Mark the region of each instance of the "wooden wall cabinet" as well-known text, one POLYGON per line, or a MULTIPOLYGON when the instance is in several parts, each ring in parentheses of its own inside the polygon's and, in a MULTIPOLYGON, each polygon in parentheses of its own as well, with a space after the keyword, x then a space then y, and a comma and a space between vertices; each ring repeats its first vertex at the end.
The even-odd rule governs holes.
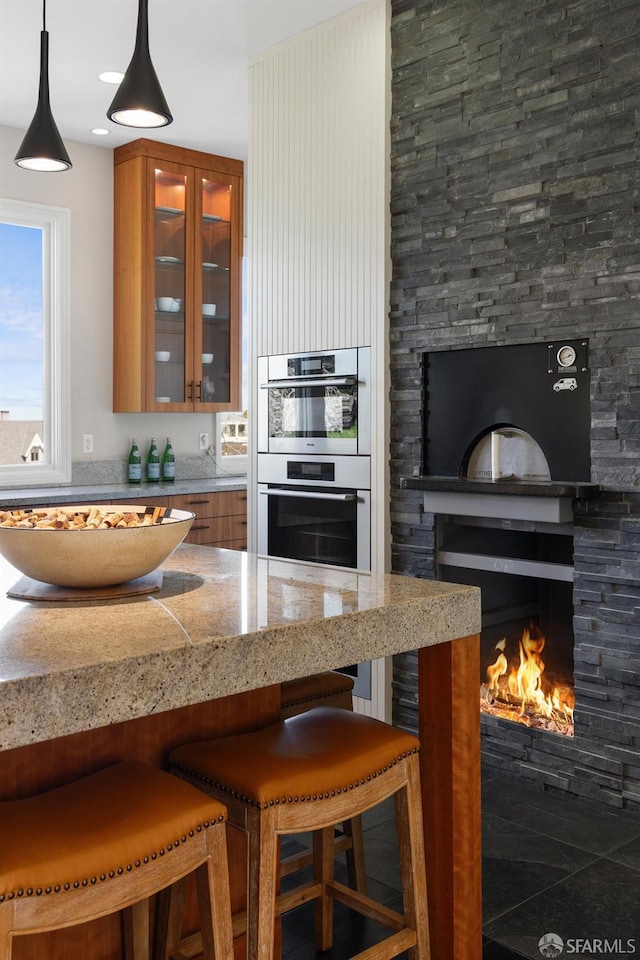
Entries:
POLYGON ((212 412, 237 410, 240 405, 241 373, 241 277, 243 185, 243 162, 142 139, 117 148, 114 152, 114 348, 113 412, 212 412))

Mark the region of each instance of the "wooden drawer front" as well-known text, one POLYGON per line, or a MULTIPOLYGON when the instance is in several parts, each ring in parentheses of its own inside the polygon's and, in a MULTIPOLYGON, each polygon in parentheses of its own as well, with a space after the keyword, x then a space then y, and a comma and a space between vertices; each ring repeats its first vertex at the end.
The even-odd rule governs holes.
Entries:
POLYGON ((247 530, 247 521, 245 515, 232 516, 201 519, 196 519, 187 537, 187 542, 202 544, 216 544, 223 541, 240 540, 246 540, 247 530))
POLYGON ((185 495, 176 495, 171 497, 171 505, 177 508, 194 512, 198 518, 213 517, 225 517, 235 515, 246 515, 247 503, 247 494, 245 490, 230 491, 185 495))
POLYGON ((221 548, 237 550, 241 550, 242 551, 247 549, 247 542, 246 538, 239 540, 224 541, 215 544, 216 547, 221 548))

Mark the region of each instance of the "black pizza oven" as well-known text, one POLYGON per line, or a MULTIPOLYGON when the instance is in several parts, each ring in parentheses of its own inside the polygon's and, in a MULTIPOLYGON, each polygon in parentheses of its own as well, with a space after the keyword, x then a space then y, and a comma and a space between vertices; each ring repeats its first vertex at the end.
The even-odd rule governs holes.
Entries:
POLYGON ((548 464, 550 479, 557 482, 590 482, 590 385, 588 361, 588 340, 563 340, 551 342, 433 352, 425 356, 424 476, 465 477, 472 453, 482 438, 495 431, 516 428, 533 439, 541 449, 548 464))
POLYGON ((404 487, 424 490, 424 512, 435 517, 435 572, 438 579, 475 585, 482 590, 481 690, 484 742, 501 743, 506 718, 541 730, 573 736, 574 685, 573 566, 574 509, 577 498, 593 498, 599 489, 591 484, 590 445, 591 416, 588 341, 583 339, 432 352, 424 354, 424 475, 404 480, 404 487), (523 669, 540 671, 528 693, 519 693, 523 669))

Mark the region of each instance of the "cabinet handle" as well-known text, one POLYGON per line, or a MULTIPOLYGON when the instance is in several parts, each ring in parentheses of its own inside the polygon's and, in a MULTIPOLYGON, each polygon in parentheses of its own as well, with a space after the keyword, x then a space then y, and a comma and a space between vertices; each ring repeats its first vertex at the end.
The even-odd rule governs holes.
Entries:
POLYGON ((206 524, 193 524, 190 532, 198 530, 206 530, 208 529, 208 525, 206 524))
POLYGON ((208 499, 204 498, 206 499, 194 500, 188 500, 186 504, 190 505, 208 504, 208 499))
POLYGON ((199 402, 202 398, 202 381, 198 381, 197 386, 197 396, 196 398, 199 402))
POLYGON ((188 400, 192 402, 194 398, 193 393, 193 389, 194 381, 192 380, 187 383, 188 400))

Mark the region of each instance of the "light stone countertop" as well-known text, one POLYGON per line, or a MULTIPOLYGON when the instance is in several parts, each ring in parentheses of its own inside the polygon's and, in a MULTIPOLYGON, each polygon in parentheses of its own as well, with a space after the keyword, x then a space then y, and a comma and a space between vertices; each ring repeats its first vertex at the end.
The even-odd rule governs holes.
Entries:
POLYGON ((480 632, 480 589, 400 576, 353 572, 315 565, 262 558, 242 552, 183 544, 163 565, 163 586, 154 594, 121 600, 68 602, 31 602, 7 598, 6 593, 21 575, 0 556, 0 751, 229 695, 321 671, 451 640, 480 632))
POLYGON ((45 504, 49 505, 68 504, 90 501, 97 504, 112 501, 157 498, 162 498, 172 495, 183 495, 240 490, 247 489, 246 475, 230 476, 220 476, 207 479, 178 480, 169 482, 130 484, 126 483, 74 484, 63 486, 12 488, 0 489, 0 509, 10 509, 45 504))

